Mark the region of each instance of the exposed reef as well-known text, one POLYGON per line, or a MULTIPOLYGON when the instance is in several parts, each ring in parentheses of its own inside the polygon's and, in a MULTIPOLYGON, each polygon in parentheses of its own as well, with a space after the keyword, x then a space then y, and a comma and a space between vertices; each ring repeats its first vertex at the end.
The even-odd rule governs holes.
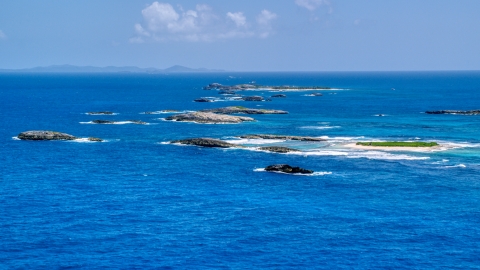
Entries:
POLYGON ((183 121, 201 123, 240 123, 248 121, 254 121, 254 119, 249 117, 234 116, 219 114, 208 112, 191 112, 193 113, 180 114, 167 117, 165 120, 176 121, 183 121))
POLYGON ((427 111, 424 113, 429 114, 451 114, 468 115, 478 115, 480 114, 480 110, 470 110, 466 111, 452 110, 442 110, 438 111, 427 111))
POLYGON ((187 145, 194 145, 203 147, 220 148, 234 148, 243 147, 220 140, 211 138, 193 138, 191 139, 176 140, 169 142, 171 143, 175 143, 187 145))
POLYGON ((261 147, 257 149, 259 150, 271 152, 281 153, 296 152, 300 152, 300 150, 290 148, 286 147, 274 146, 268 146, 264 147, 261 147))
POLYGON ((272 95, 271 98, 284 98, 288 97, 284 94, 275 94, 277 95, 272 95))
POLYGON ((273 165, 270 165, 265 168, 265 171, 274 172, 281 172, 291 174, 312 174, 313 172, 314 171, 298 167, 293 167, 287 164, 277 164, 273 165))
POLYGON ((64 133, 54 131, 36 130, 35 131, 31 131, 21 132, 18 136, 19 139, 24 140, 73 140, 78 139, 78 138, 72 135, 64 133))
POLYGON ((231 106, 227 107, 201 110, 200 112, 207 112, 221 114, 289 114, 287 113, 289 112, 280 110, 260 109, 253 109, 240 106, 231 106))
POLYGON ((254 134, 250 135, 245 135, 239 136, 240 138, 247 139, 271 139, 288 140, 307 141, 326 141, 326 139, 315 137, 295 136, 276 135, 266 134, 254 134))

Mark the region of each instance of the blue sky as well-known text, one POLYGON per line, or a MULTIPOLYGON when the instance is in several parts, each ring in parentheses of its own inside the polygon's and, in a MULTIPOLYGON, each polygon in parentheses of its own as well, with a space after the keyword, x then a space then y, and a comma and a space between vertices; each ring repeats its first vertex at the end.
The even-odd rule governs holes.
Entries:
POLYGON ((249 1, 195 0, 163 1, 127 0, 50 0, 34 1, 16 0, 0 2, 0 68, 24 68, 62 64, 104 66, 131 66, 165 68, 176 64, 196 68, 202 67, 235 71, 337 71, 396 70, 480 70, 480 0, 261 0, 249 1))

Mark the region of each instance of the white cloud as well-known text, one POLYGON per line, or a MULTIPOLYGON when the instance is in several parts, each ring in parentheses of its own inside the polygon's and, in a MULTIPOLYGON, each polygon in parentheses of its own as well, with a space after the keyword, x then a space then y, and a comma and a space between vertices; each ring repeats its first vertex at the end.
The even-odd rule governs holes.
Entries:
POLYGON ((257 22, 259 26, 261 32, 260 33, 260 37, 265 38, 269 36, 273 33, 271 23, 271 21, 277 18, 277 15, 267 10, 262 10, 260 14, 257 17, 257 22))
POLYGON ((228 12, 227 15, 227 17, 231 19, 236 25, 238 27, 246 26, 246 18, 243 14, 242 12, 238 12, 234 13, 228 12))
POLYGON ((212 41, 222 39, 242 38, 253 37, 266 37, 273 33, 270 21, 276 18, 276 14, 264 9, 257 18, 257 24, 249 23, 247 17, 241 12, 227 12, 225 16, 217 16, 212 10, 212 8, 206 5, 196 5, 195 10, 184 10, 180 5, 176 10, 170 3, 164 3, 154 2, 141 11, 143 18, 143 22, 134 24, 135 36, 130 39, 130 43, 141 43, 149 41, 166 41, 170 40, 199 41, 212 41))
POLYGON ((333 10, 329 1, 330 0, 295 0, 295 2, 298 6, 303 7, 311 11, 315 10, 316 9, 321 6, 325 6, 329 8, 329 13, 332 13, 333 11, 333 10))
POLYGON ((0 39, 7 39, 7 37, 1 29, 0 32, 0 39))

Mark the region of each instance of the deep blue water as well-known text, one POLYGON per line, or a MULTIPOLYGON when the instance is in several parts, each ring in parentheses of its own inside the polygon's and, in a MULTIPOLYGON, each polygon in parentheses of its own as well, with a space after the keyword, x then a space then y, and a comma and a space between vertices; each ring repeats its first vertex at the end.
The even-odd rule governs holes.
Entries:
MULTIPOLYGON (((417 72, 357 73, 271 73, 134 74, 0 74, 0 185, 0 268, 100 268, 229 269, 262 268, 285 269, 342 268, 348 269, 403 268, 480 268, 480 116, 423 114, 427 110, 463 110, 480 109, 480 72, 417 72), (198 137, 209 137, 234 141, 236 136, 251 133, 322 136, 329 140, 323 143, 276 142, 307 151, 301 155, 269 153, 249 150, 213 149, 165 144, 169 140, 198 137), (287 98, 277 98, 270 102, 246 102, 238 101, 195 103, 193 99, 204 96, 222 97, 215 91, 202 90, 202 86, 214 82, 226 84, 246 83, 251 81, 266 85, 326 85, 340 90, 322 91, 322 97, 305 96, 308 92, 286 92, 287 98), (141 112, 169 109, 196 110, 231 105, 288 110, 289 115, 255 115, 256 122, 225 125, 208 125, 162 121, 167 114, 146 115, 141 112), (446 148, 433 152, 404 152, 353 149, 345 147, 347 143, 372 140, 409 140, 436 141, 446 148), (14 138, 19 132, 38 129, 62 131, 79 137, 95 136, 108 140, 102 143, 20 141, 14 138), (276 163, 286 163, 322 172, 314 176, 299 176, 269 173, 255 170, 276 163), (96 125, 87 123, 95 119, 147 121, 150 125, 96 125), (86 111, 115 111, 115 116, 89 116, 86 111)), ((255 91, 241 94, 271 96, 271 92, 255 91)), ((269 141, 247 141, 252 146, 269 141)))

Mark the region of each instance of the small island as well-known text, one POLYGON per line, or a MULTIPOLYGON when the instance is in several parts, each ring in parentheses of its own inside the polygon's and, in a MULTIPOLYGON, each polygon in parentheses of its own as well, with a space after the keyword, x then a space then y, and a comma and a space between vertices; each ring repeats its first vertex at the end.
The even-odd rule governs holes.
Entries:
POLYGON ((246 84, 228 85, 224 85, 217 83, 212 83, 202 88, 205 90, 214 90, 231 91, 254 90, 265 90, 288 91, 294 91, 317 90, 329 90, 332 88, 325 86, 292 86, 288 85, 278 86, 270 86, 254 84, 246 84))

